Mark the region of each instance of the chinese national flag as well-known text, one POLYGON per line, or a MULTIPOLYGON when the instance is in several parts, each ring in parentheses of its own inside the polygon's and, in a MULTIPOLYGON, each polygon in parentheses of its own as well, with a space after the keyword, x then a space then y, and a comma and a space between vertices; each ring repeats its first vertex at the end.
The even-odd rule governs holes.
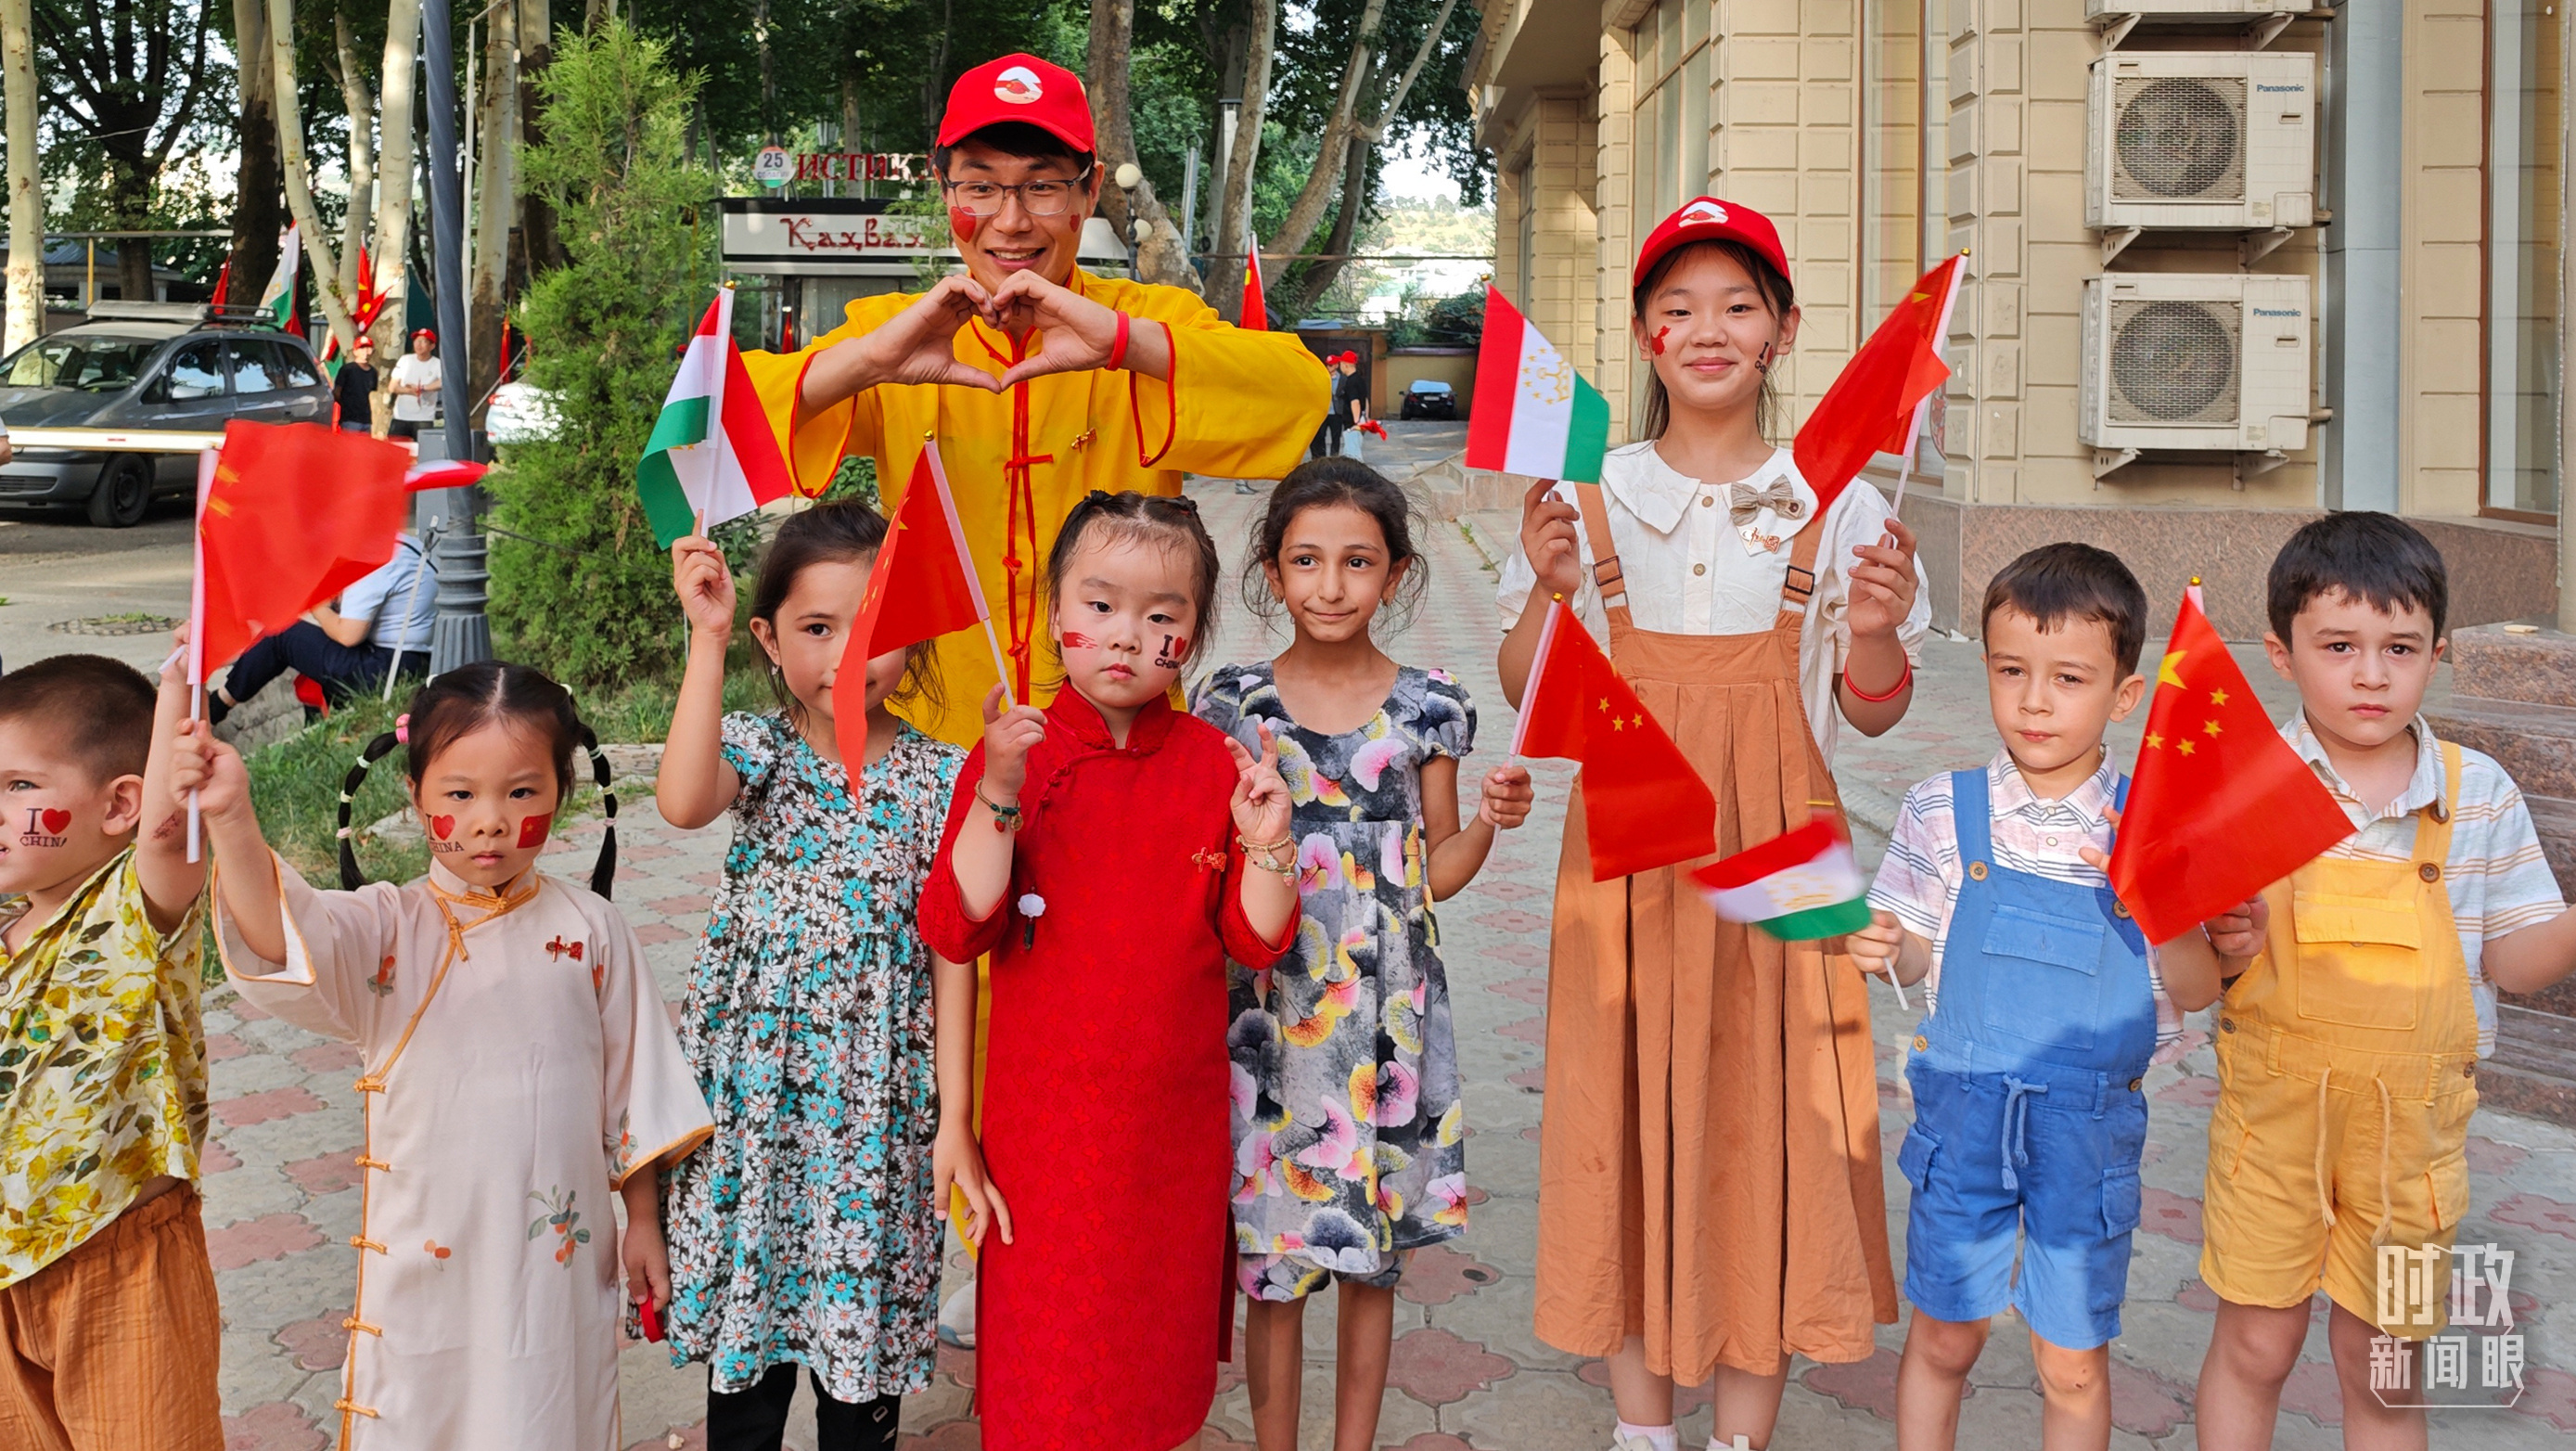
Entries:
POLYGON ((2157 673, 2157 684, 2109 870, 2111 884, 2152 944, 2170 941, 2288 875, 2354 830, 2343 810, 2278 732, 2200 607, 2196 588, 2187 594, 2157 673))
POLYGON ((1247 233, 1247 263, 1238 327, 1247 330, 1267 330, 1266 299, 1257 235, 1247 233))
POLYGON ((871 658, 989 620, 988 610, 934 441, 920 454, 876 558, 833 685, 836 739, 854 783, 864 762, 867 663, 871 658))
POLYGON ((1564 601, 1558 599, 1544 621, 1512 748, 1516 754, 1580 761, 1587 838, 1594 879, 1603 881, 1714 854, 1716 802, 1710 789, 1658 722, 1653 719, 1564 601))
POLYGON ((1878 452, 1904 454, 1911 446, 1919 406, 1950 374, 1939 354, 1958 280, 1960 257, 1954 256, 1922 276, 1851 359, 1796 435, 1793 452, 1800 473, 1817 495, 1819 510, 1826 508, 1878 452))
POLYGON ((392 557, 408 504, 404 477, 412 456, 399 445, 314 424, 274 425, 237 421, 229 422, 198 512, 198 600, 191 647, 201 650, 191 675, 199 683, 263 636, 287 629, 306 611, 329 600, 392 557))

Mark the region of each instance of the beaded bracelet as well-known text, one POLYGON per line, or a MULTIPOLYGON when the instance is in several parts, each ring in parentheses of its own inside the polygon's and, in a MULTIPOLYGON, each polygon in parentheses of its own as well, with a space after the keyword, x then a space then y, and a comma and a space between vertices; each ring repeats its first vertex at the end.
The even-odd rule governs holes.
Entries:
POLYGON ((998 832, 1016 832, 1024 823, 1024 810, 1018 805, 1003 806, 993 802, 983 792, 980 779, 974 787, 975 798, 992 814, 994 829, 998 832))
POLYGON ((1247 863, 1279 877, 1285 882, 1294 882, 1295 870, 1293 859, 1283 862, 1277 854, 1290 845, 1293 838, 1287 835, 1274 842, 1256 843, 1238 834, 1237 843, 1244 850, 1247 863), (1255 852, 1260 853, 1259 859, 1254 856, 1255 852))

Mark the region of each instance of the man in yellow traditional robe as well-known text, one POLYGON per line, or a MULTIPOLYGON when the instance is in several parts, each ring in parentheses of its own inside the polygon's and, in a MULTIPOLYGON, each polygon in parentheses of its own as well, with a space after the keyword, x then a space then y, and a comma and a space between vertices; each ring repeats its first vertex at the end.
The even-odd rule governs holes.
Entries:
MULTIPOLYGON (((968 70, 954 86, 932 158, 966 270, 921 294, 878 295, 851 302, 844 323, 794 354, 747 353, 745 362, 801 493, 820 493, 845 455, 871 454, 888 511, 896 504, 926 441, 935 436, 1010 666, 1014 699, 1053 693, 1038 587, 1061 520, 1091 489, 1179 494, 1185 472, 1258 479, 1279 477, 1301 460, 1330 399, 1324 367, 1294 335, 1235 329, 1185 289, 1093 276, 1076 266, 1076 245, 1101 189, 1089 101, 1077 76, 1023 53, 968 70)), ((938 642, 942 701, 907 712, 925 731, 962 745, 977 741, 997 664, 979 631, 938 642)))

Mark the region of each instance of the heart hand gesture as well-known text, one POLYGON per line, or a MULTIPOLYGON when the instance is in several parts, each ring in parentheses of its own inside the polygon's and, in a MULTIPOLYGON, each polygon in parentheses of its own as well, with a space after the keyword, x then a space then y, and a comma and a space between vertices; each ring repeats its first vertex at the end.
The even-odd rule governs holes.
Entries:
MULTIPOLYGON (((1016 272, 991 294, 987 317, 994 326, 1018 338, 1034 327, 1041 333, 1041 347, 1002 374, 997 385, 1001 390, 1040 375, 1101 369, 1109 363, 1117 342, 1118 314, 1108 307, 1049 281, 1035 271, 1016 272)), ((1131 348, 1136 332, 1160 326, 1152 322, 1131 322, 1131 348)))
POLYGON ((858 365, 859 387, 883 383, 910 384, 951 384, 988 391, 1000 391, 1003 385, 991 375, 956 358, 956 333, 975 316, 992 317, 991 295, 969 275, 947 276, 911 305, 866 335, 837 344, 815 360, 819 368, 834 354, 849 350, 858 365))

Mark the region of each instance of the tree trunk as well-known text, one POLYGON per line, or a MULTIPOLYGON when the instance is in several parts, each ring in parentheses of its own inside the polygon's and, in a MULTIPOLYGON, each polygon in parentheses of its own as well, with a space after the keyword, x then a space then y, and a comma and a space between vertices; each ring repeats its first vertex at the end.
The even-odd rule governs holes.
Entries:
POLYGON ((1295 253, 1302 251, 1318 227, 1345 170, 1346 151, 1356 143, 1373 144, 1381 139, 1446 27, 1457 0, 1446 0, 1431 22, 1406 71, 1391 89, 1380 84, 1382 0, 1368 0, 1334 111, 1328 121, 1321 150, 1305 184, 1281 227, 1266 246, 1269 251, 1295 253), (1364 119, 1362 100, 1373 93, 1384 93, 1386 103, 1364 119))
MULTIPOLYGON (((108 152, 109 171, 108 206, 110 229, 121 231, 140 231, 150 227, 150 200, 155 174, 146 154, 125 154, 112 150, 108 152)), ((127 237, 116 240, 120 297, 124 300, 154 301, 155 297, 151 244, 149 239, 127 237)))
POLYGON ((355 331, 348 294, 341 290, 339 263, 328 235, 323 231, 313 202, 295 67, 293 0, 268 0, 270 54, 275 92, 281 168, 290 211, 295 218, 319 301, 332 334, 346 353, 354 343, 355 331))
POLYGON ((1226 184, 1216 209, 1217 223, 1209 250, 1223 260, 1213 263, 1215 285, 1213 298, 1220 312, 1232 314, 1240 309, 1245 269, 1240 253, 1252 238, 1252 196, 1270 90, 1277 34, 1277 0, 1247 0, 1248 42, 1236 134, 1227 162, 1226 184))
POLYGON ((374 207, 375 167, 374 126, 376 99, 359 63, 346 10, 334 12, 335 67, 348 119, 350 192, 344 214, 340 261, 342 289, 347 296, 357 298, 359 288, 359 265, 374 207))
POLYGON ((1348 256, 1354 244, 1360 217, 1369 199, 1369 166, 1373 148, 1361 145, 1348 146, 1341 188, 1341 205, 1321 250, 1327 255, 1300 272, 1288 294, 1293 315, 1302 316, 1316 305, 1348 265, 1348 256))
POLYGON ((1189 258, 1189 248, 1142 174, 1133 190, 1119 187, 1115 175, 1122 166, 1137 164, 1129 103, 1129 86, 1134 0, 1094 0, 1090 13, 1087 90, 1097 138, 1096 164, 1110 175, 1102 189, 1100 211, 1118 230, 1122 241, 1134 246, 1136 279, 1200 292, 1201 281, 1189 258))
POLYGON ((488 13, 477 125, 476 185, 479 192, 469 280, 466 394, 455 406, 475 408, 496 382, 501 330, 506 314, 506 288, 513 207, 518 83, 515 66, 519 47, 518 13, 511 0, 499 0, 488 13))
MULTIPOLYGON (((552 63, 552 25, 550 0, 520 0, 520 136, 523 149, 541 145, 544 138, 544 101, 538 83, 552 63)), ((538 272, 566 265, 567 259, 560 240, 554 209, 544 198, 531 194, 520 197, 522 253, 526 277, 532 279, 538 272)))
POLYGON ((5 347, 12 352, 44 332, 43 255, 44 202, 41 190, 37 132, 37 91, 34 62, 31 0, 0 0, 0 87, 5 89, 5 132, 8 150, 8 246, 5 347))
POLYGON ((280 234, 284 226, 273 88, 270 71, 264 59, 268 52, 268 23, 263 0, 232 0, 240 99, 237 135, 239 162, 229 255, 228 306, 255 300, 277 266, 280 234))
POLYGON ((1384 9, 1384 0, 1366 0, 1332 112, 1328 116, 1318 152, 1308 177, 1281 226, 1269 241, 1267 251, 1300 253, 1318 228, 1339 184, 1345 165, 1346 151, 1359 124, 1358 111, 1366 84, 1373 74, 1384 9))
MULTIPOLYGON (((372 333, 377 356, 389 364, 380 369, 380 383, 390 378, 390 361, 402 353, 411 266, 411 227, 417 152, 415 147, 417 59, 421 30, 421 0, 390 0, 384 56, 380 72, 382 88, 379 128, 378 188, 375 206, 373 261, 386 302, 372 333)), ((375 414, 385 416, 384 394, 380 391, 375 414)))

